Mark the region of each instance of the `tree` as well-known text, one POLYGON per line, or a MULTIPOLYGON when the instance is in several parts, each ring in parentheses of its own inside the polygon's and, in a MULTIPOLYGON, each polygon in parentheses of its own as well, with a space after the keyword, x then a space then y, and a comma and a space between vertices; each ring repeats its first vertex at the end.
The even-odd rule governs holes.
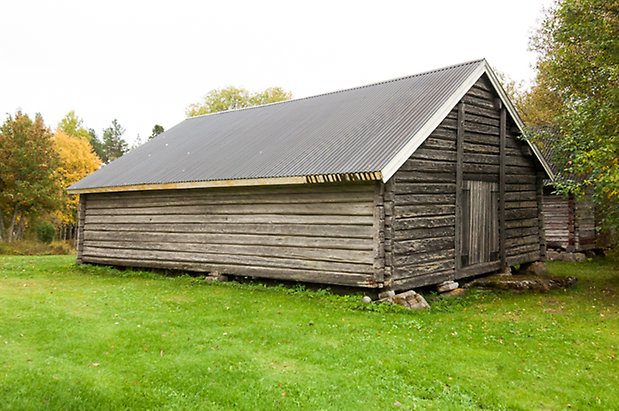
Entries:
POLYGON ((511 102, 518 108, 523 97, 524 93, 523 88, 524 86, 522 81, 516 81, 506 74, 495 67, 493 67, 493 71, 500 83, 503 89, 506 93, 511 102))
POLYGON ((45 125, 41 116, 37 114, 33 122, 28 116, 18 111, 13 118, 10 114, 0 129, 0 236, 7 241, 11 241, 16 237, 21 237, 26 227, 28 219, 41 213, 53 210, 58 202, 59 187, 55 174, 58 162, 58 156, 53 148, 51 132, 45 125))
POLYGON ((542 130, 551 131, 556 134, 560 134, 560 115, 564 108, 561 100, 557 93, 549 87, 549 82, 546 77, 546 73, 538 73, 536 77, 535 83, 530 90, 522 95, 518 102, 518 108, 520 116, 527 126, 535 132, 542 130))
POLYGON ((115 118, 109 127, 103 130, 103 146, 101 160, 106 164, 122 156, 129 150, 127 142, 122 137, 125 131, 125 130, 115 118))
MULTIPOLYGON (((605 0, 565 0, 556 2, 546 13, 543 23, 532 39, 531 48, 539 53, 537 64, 539 93, 551 99, 553 107, 551 111, 557 110, 557 116, 550 112, 549 116, 557 118, 560 128, 556 148, 562 162, 561 175, 573 177, 562 179, 558 185, 559 191, 571 191, 579 194, 592 189, 594 202, 603 210, 604 224, 619 228, 619 3, 605 0)), ((543 102, 542 95, 534 98, 543 102)))
POLYGON ((152 132, 150 136, 148 138, 149 140, 164 132, 165 131, 164 127, 158 124, 155 124, 152 130, 152 132))
POLYGON ((64 226, 76 224, 77 210, 79 199, 77 195, 71 195, 66 192, 66 188, 70 185, 78 181, 99 168, 101 164, 101 160, 97 157, 87 139, 73 136, 61 130, 57 130, 53 138, 53 145, 58 157, 58 162, 55 174, 55 177, 61 187, 60 196, 60 203, 55 213, 56 218, 60 224, 64 226))
POLYGON ((70 110, 60 121, 57 126, 57 130, 59 130, 70 136, 82 138, 89 140, 91 137, 88 131, 84 128, 83 124, 83 120, 75 114, 74 110, 70 110))
POLYGON ((139 134, 136 137, 136 138, 133 143, 129 149, 130 151, 135 149, 142 145, 143 143, 143 142, 139 134))
POLYGON ((86 129, 83 124, 83 121, 73 110, 68 112, 65 116, 58 124, 57 129, 71 136, 88 140, 92 148, 100 159, 103 154, 103 144, 98 138, 94 130, 92 129, 86 129))
POLYGON ((269 87, 262 92, 254 93, 250 98, 249 103, 250 106, 267 104, 282 101, 290 100, 292 97, 292 92, 286 91, 280 87, 269 87))
POLYGON ((274 87, 268 88, 262 92, 252 93, 243 88, 228 87, 221 89, 216 89, 212 90, 204 97, 202 102, 192 104, 186 108, 186 115, 190 117, 205 114, 237 109, 288 100, 292 97, 292 93, 284 90, 280 87, 274 87))
POLYGON ((88 131, 91 147, 92 145, 93 150, 98 157, 105 163, 107 163, 107 161, 103 161, 105 154, 104 145, 97 135, 95 130, 89 127, 88 131))

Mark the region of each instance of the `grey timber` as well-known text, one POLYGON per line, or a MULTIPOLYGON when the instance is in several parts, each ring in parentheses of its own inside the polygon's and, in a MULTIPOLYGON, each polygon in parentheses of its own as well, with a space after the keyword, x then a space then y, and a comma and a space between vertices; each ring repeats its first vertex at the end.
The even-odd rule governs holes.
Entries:
POLYGON ((485 60, 480 60, 396 80, 288 102, 189 119, 69 188, 80 195, 78 262, 127 266, 165 268, 362 287, 401 290, 503 270, 509 266, 537 261, 545 256, 544 223, 542 217, 543 182, 552 173, 536 148, 523 138, 522 124, 485 60))

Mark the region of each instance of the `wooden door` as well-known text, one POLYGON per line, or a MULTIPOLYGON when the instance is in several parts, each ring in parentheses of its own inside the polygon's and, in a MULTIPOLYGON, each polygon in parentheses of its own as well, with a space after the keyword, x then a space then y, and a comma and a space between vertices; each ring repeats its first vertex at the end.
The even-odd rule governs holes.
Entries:
POLYGON ((499 206, 498 183, 494 182, 473 180, 463 180, 462 213, 460 224, 462 224, 460 247, 460 251, 462 267, 471 266, 477 264, 498 261, 499 257, 499 231, 498 212, 499 206))

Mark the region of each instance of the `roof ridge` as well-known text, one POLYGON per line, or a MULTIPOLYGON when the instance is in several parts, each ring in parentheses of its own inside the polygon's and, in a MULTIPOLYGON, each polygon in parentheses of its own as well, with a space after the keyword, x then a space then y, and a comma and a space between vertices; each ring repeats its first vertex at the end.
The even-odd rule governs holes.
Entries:
POLYGON ((304 97, 253 106, 239 108, 212 113, 208 113, 186 118, 185 120, 189 120, 197 118, 224 114, 256 109, 264 107, 301 101, 307 100, 328 95, 337 94, 360 89, 377 86, 398 81, 406 80, 412 78, 448 70, 476 63, 481 63, 486 61, 485 58, 482 58, 440 68, 391 79, 354 87, 332 91, 304 97))

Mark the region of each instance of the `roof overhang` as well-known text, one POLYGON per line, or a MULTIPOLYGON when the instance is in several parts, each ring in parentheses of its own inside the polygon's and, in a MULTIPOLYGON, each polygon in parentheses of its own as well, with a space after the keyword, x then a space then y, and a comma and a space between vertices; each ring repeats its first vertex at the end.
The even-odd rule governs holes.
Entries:
POLYGON ((68 188, 67 192, 71 194, 105 193, 116 192, 163 190, 193 189, 202 188, 261 186, 278 185, 311 184, 378 181, 383 179, 381 172, 363 172, 359 173, 325 174, 318 175, 281 177, 258 178, 250 179, 237 179, 173 183, 129 185, 123 186, 113 186, 77 189, 68 188))
POLYGON ((488 62, 484 59, 482 64, 474 71, 468 77, 452 95, 428 121, 409 141, 391 161, 381 170, 383 177, 383 181, 387 182, 421 145, 440 124, 446 118, 449 113, 479 79, 483 74, 487 74, 505 107, 515 122, 523 138, 527 143, 549 178, 554 180, 554 174, 546 161, 537 147, 529 141, 524 130, 525 126, 512 103, 503 89, 500 82, 493 71, 488 62))

